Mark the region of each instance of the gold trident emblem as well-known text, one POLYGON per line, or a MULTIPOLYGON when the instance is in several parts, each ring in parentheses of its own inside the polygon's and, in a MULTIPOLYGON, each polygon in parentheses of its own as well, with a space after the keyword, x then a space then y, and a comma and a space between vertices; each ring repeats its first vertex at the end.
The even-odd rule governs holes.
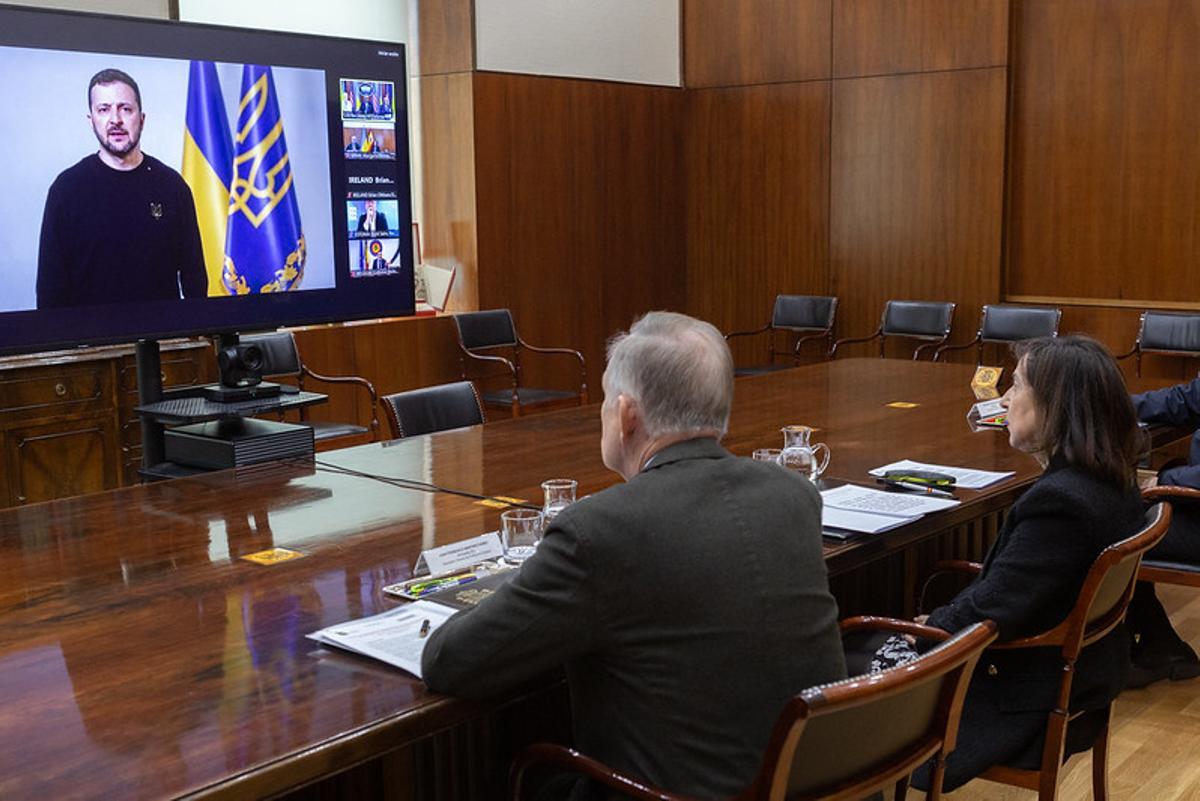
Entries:
MULTIPOLYGON (((234 174, 230 191, 229 217, 239 212, 243 213, 255 228, 259 227, 292 186, 293 177, 289 168, 276 190, 276 183, 289 163, 289 157, 286 153, 274 164, 264 170, 264 161, 266 154, 282 134, 283 126, 281 117, 266 136, 252 148, 238 154, 234 160, 234 174), (251 198, 266 202, 257 214, 249 207, 251 198), (250 162, 246 177, 242 177, 242 165, 250 162), (260 177, 263 186, 259 189, 260 177)), ((254 107, 245 123, 236 134, 236 142, 239 147, 244 144, 254 126, 264 113, 268 97, 265 72, 242 98, 239 107, 239 117, 252 102, 254 107)))

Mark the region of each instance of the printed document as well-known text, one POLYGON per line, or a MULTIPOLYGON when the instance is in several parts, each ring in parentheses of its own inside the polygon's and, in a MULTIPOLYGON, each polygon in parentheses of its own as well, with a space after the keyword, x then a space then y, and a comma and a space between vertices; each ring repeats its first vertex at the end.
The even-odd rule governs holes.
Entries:
POLYGON ((932 464, 922 463, 910 460, 902 460, 868 471, 872 476, 881 477, 889 470, 920 470, 938 472, 953 476, 956 480, 956 487, 975 490, 984 488, 1014 475, 1014 471, 1004 472, 999 472, 932 464))
POLYGON ((374 658, 402 669, 417 677, 421 677, 421 656, 431 633, 457 612, 454 608, 430 601, 415 601, 374 616, 329 627, 306 636, 325 645, 333 646, 374 658))

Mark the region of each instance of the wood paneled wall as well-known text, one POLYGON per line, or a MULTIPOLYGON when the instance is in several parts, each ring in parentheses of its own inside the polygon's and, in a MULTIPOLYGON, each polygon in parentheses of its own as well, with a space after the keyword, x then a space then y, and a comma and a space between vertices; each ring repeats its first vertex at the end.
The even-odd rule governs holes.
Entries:
MULTIPOLYGON (((787 15, 769 3, 739 4, 689 0, 685 2, 688 103, 688 309, 727 330, 756 328, 766 321, 775 293, 839 295, 838 336, 865 335, 876 327, 886 298, 957 301, 955 340, 967 340, 977 327, 981 305, 1000 299, 1008 0, 833 0, 795 5, 787 15), (822 43, 802 42, 811 55, 824 57, 829 70, 798 67, 793 22, 802 11, 823 35, 822 43), (745 31, 771 30, 773 34, 750 42, 745 31)), ((742 341, 734 354, 741 362, 755 357, 763 344, 742 341)))
MULTIPOLYGON (((513 309, 521 335, 532 344, 573 346, 585 353, 594 398, 598 398, 605 340, 639 314, 654 308, 682 309, 685 303, 685 237, 681 222, 684 216, 683 99, 679 89, 481 72, 475 75, 476 188, 479 217, 479 308, 508 307, 513 309)), ((530 383, 547 380, 568 387, 577 371, 566 359, 543 357, 526 361, 530 383)))

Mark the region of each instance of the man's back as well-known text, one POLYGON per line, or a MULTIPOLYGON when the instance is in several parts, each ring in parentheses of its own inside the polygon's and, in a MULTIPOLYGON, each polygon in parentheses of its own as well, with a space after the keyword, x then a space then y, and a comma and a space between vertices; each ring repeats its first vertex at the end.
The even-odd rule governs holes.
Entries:
POLYGON ((457 617, 436 633, 425 654, 425 677, 433 688, 468 696, 488 696, 565 661, 570 685, 577 748, 615 768, 679 792, 710 798, 738 791, 752 778, 773 723, 787 699, 805 687, 843 677, 845 669, 821 551, 819 497, 810 484, 774 466, 733 458, 712 439, 695 439, 666 448, 634 479, 580 502, 560 515, 538 551, 516 579, 474 612, 457 617))

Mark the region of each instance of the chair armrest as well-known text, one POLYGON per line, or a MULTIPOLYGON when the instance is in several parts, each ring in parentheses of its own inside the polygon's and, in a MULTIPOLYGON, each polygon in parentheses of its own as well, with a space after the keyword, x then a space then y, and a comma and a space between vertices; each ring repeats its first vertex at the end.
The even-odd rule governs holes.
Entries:
POLYGON ((916 607, 923 614, 927 614, 935 607, 947 601, 965 586, 967 578, 973 578, 982 570, 982 564, 964 560, 943 560, 934 564, 931 571, 921 584, 916 600, 916 607), (954 582, 946 577, 960 577, 960 582, 954 582))
POLYGON ((835 357, 838 349, 843 345, 850 344, 868 342, 876 339, 882 334, 882 328, 878 328, 873 334, 865 337, 851 338, 847 338, 835 341, 831 347, 829 353, 831 358, 835 357))
POLYGON ((801 349, 804 343, 808 341, 820 339, 832 339, 832 329, 824 329, 823 331, 816 333, 802 335, 798 336, 792 355, 798 359, 800 354, 801 349))
POLYGON ((935 351, 933 361, 939 361, 942 353, 949 351, 963 350, 979 344, 982 338, 978 335, 973 339, 963 344, 945 344, 938 347, 935 351))
POLYGON ((871 630, 876 631, 890 631, 922 638, 943 641, 948 639, 953 635, 941 629, 916 622, 886 617, 872 616, 856 616, 840 621, 839 626, 842 633, 853 631, 871 630))
MULTIPOLYGON (((914 350, 913 359, 915 361, 919 360, 921 353, 927 349, 932 348, 936 349, 945 343, 948 338, 948 335, 934 341, 920 345, 914 350)), ((935 356, 937 351, 935 349, 935 356)))
POLYGON ((509 796, 512 801, 520 801, 521 786, 525 771, 534 764, 549 764, 578 773, 602 784, 626 796, 643 801, 685 801, 681 797, 673 795, 618 773, 602 763, 563 746, 546 743, 539 743, 527 747, 514 759, 509 776, 509 796))
POLYGON ((579 351, 569 348, 547 347, 534 346, 518 338, 520 345, 534 352, 549 354, 556 354, 573 355, 583 366, 584 362, 584 357, 579 351))
POLYGON ((726 341, 734 337, 738 337, 754 335, 764 333, 771 328, 770 322, 762 327, 754 330, 733 332, 723 335, 726 341))
POLYGON ((1187 487, 1171 485, 1158 485, 1142 490, 1141 496, 1144 501, 1175 500, 1200 501, 1200 490, 1187 487))
POLYGON ((1136 345, 1129 351, 1125 353, 1119 355, 1115 355, 1114 358, 1118 360, 1122 360, 1130 357, 1136 354, 1140 350, 1140 346, 1136 345))
POLYGON ((357 376, 328 376, 314 372, 306 366, 302 366, 302 372, 307 376, 317 381, 321 382, 339 384, 355 384, 364 387, 369 393, 372 403, 377 403, 377 393, 373 384, 367 379, 357 376))
POLYGON ((516 377, 516 368, 510 360, 502 356, 478 354, 460 346, 461 353, 473 359, 481 361, 497 362, 503 364, 510 374, 516 377))

